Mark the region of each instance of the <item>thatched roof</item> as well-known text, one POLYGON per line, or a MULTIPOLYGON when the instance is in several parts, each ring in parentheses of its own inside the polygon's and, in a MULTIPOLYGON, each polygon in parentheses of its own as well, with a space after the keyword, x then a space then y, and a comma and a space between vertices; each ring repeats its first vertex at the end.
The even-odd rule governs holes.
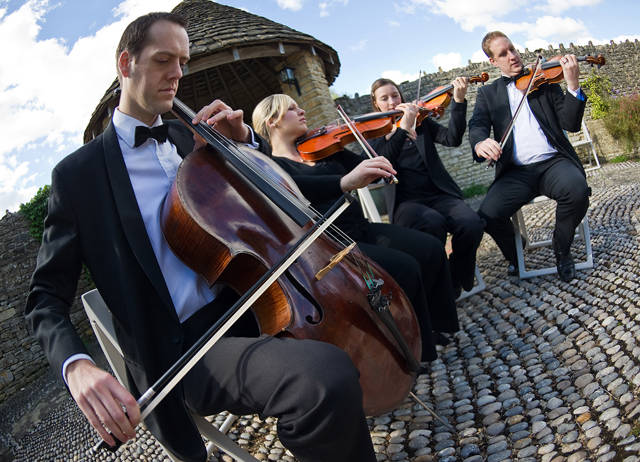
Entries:
MULTIPOLYGON (((235 107, 253 106, 259 92, 264 97, 266 92, 279 90, 275 70, 284 59, 294 53, 305 50, 321 58, 324 65, 326 81, 331 85, 339 73, 340 65, 337 53, 334 49, 311 36, 265 18, 245 11, 208 0, 184 0, 172 11, 185 17, 188 23, 187 30, 190 40, 191 59, 181 82, 178 97, 193 107, 208 102, 204 94, 214 88, 235 107), (251 90, 260 87, 258 93, 251 90)), ((116 79, 109 87, 93 113, 84 135, 85 143, 102 132, 111 114, 111 109, 117 105, 117 97, 112 93, 118 84, 116 79)))

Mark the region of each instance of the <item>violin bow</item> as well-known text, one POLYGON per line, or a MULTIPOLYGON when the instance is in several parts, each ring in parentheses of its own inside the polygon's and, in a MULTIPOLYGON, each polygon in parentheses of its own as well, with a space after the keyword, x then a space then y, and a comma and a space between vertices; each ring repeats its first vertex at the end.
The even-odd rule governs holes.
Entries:
MULTIPOLYGON (((358 142, 366 154, 371 158, 377 157, 378 155, 373 148, 372 148, 340 105, 337 105, 337 110, 339 114, 358 142)), ((385 178, 385 182, 390 183, 397 184, 398 180, 393 174, 390 178, 385 178)))
MULTIPOLYGON (((512 133, 515 121, 520 111, 521 110, 533 84, 534 78, 539 69, 540 63, 542 57, 539 53, 533 69, 532 76, 526 90, 523 95, 512 118, 509 123, 505 132, 502 137, 500 141, 500 149, 502 150, 510 134, 512 133)), ((494 167, 496 162, 492 158, 488 163, 486 169, 494 167)))
MULTIPOLYGON (((419 70, 418 83, 417 87, 417 91, 416 100, 415 99, 416 105, 420 100, 421 86, 421 82, 422 72, 423 71, 419 70)), ((414 119, 413 126, 414 131, 416 128, 417 123, 417 119, 414 119)))

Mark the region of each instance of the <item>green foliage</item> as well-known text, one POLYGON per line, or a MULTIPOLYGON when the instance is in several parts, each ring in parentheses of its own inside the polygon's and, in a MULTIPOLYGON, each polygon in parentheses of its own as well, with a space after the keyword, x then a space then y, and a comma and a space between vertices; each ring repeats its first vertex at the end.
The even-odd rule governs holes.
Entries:
POLYGON ((633 152, 640 144, 640 95, 636 94, 631 96, 624 96, 617 98, 611 99, 611 106, 608 113, 604 119, 604 124, 607 129, 614 138, 622 142, 627 153, 633 152))
POLYGON ((613 163, 620 163, 625 162, 629 160, 627 156, 623 155, 619 155, 609 160, 608 162, 613 163))
POLYGON ((475 184, 463 189, 462 192, 464 198, 468 198, 472 197, 486 194, 487 190, 488 190, 488 186, 475 184))
MULTIPOLYGON (((21 204, 19 210, 29 221, 29 232, 38 242, 42 241, 42 236, 44 228, 44 220, 47 214, 47 203, 50 191, 50 186, 46 185, 38 190, 35 196, 28 202, 24 204, 21 204)), ((95 287, 87 268, 83 264, 83 268, 82 272, 84 277, 90 286, 95 287)))
POLYGON ((591 106, 591 117, 594 119, 599 119, 603 118, 608 114, 611 104, 611 97, 612 85, 608 76, 597 73, 592 70, 588 77, 581 83, 581 86, 584 90, 587 96, 591 106))
POLYGON ((35 196, 30 201, 25 204, 21 204, 19 210, 29 221, 29 229, 30 233, 36 240, 41 241, 44 226, 44 222, 47 212, 47 202, 49 195, 50 187, 47 185, 38 190, 35 196))

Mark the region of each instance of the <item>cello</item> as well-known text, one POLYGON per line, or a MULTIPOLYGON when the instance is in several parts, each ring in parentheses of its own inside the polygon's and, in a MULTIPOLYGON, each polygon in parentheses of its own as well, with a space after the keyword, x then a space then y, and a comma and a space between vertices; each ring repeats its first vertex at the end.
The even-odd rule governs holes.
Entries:
MULTIPOLYGON (((165 236, 174 253, 212 285, 222 283, 242 294, 273 265, 318 217, 296 190, 295 184, 281 168, 265 156, 235 145, 205 123, 192 126, 193 111, 175 98, 173 113, 194 132, 204 137, 208 145, 189 154, 182 162, 161 213, 161 222, 165 236)), ((355 248, 320 278, 316 277, 349 243, 338 229, 320 236, 254 303, 252 309, 261 333, 298 338, 309 338, 332 343, 348 353, 360 373, 364 409, 367 415, 377 415, 393 409, 408 395, 418 368, 416 358, 421 352, 420 333, 413 309, 404 292, 386 272, 355 248), (389 313, 393 319, 391 327, 387 321, 389 313)))

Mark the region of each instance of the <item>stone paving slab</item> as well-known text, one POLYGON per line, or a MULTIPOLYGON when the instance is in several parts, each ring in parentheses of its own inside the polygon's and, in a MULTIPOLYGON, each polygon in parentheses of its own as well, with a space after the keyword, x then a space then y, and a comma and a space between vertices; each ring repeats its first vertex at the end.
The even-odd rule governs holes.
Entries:
MULTIPOLYGON (((488 289, 458 304, 462 329, 445 348, 440 348, 440 357, 417 380, 413 391, 456 429, 448 429, 409 399, 392 412, 369 420, 378 461, 498 462, 513 461, 568 462, 591 461, 640 462, 640 213, 640 163, 609 164, 587 175, 593 191, 589 213, 595 268, 578 272, 578 278, 567 285, 552 275, 523 280, 507 276, 505 264, 492 240, 485 235, 477 257, 488 289)), ((71 399, 49 373, 43 378, 0 408, 0 444, 0 461, 87 461, 86 451, 96 438, 71 399)), ((256 416, 242 416, 233 427, 229 435, 261 460, 294 461, 276 438, 274 419, 262 420, 256 416)), ((102 455, 92 460, 109 461, 170 461, 146 430, 139 430, 137 442, 124 448, 116 455, 102 455)), ((529 228, 535 238, 548 236, 553 228, 554 203, 550 201, 528 207, 525 216, 529 228)), ((550 249, 535 249, 527 255, 533 265, 553 265, 553 257, 550 249)), ((576 258, 584 254, 584 243, 576 241, 573 248, 576 258)), ((231 460, 227 455, 213 454, 210 461, 231 460)), ((218 415, 215 422, 223 422, 225 415, 218 415)))

